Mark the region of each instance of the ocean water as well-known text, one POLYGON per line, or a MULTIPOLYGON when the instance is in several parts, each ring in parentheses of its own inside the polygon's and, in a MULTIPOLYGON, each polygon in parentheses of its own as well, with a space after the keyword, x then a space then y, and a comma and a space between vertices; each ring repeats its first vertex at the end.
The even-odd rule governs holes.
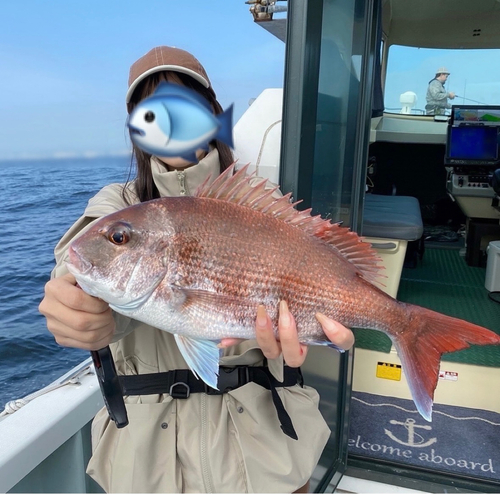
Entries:
POLYGON ((45 318, 38 312, 38 306, 43 296, 45 283, 49 280, 54 263, 53 250, 57 242, 83 211, 89 199, 105 185, 115 182, 123 183, 128 175, 131 160, 127 157, 107 157, 103 158, 0 162, 0 257, 1 261, 0 282, 0 413, 8 401, 21 398, 49 384, 90 355, 87 351, 60 347, 46 328, 45 318))

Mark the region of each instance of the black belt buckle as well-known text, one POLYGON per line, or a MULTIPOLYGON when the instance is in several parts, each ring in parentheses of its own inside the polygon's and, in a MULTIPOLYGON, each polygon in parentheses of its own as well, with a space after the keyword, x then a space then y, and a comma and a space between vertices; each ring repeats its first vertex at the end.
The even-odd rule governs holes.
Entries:
POLYGON ((248 366, 241 366, 237 367, 219 367, 218 384, 218 389, 211 388, 210 386, 206 386, 206 395, 218 395, 226 393, 239 387, 249 382, 250 381, 249 377, 248 366))

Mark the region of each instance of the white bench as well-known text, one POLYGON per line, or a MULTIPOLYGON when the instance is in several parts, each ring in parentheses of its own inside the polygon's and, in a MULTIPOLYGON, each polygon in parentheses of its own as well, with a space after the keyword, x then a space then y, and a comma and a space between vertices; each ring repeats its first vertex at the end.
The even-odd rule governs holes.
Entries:
POLYGON ((387 279, 383 281, 384 285, 383 290, 390 295, 396 298, 407 249, 408 242, 419 240, 423 233, 423 226, 419 202, 415 197, 405 196, 393 196, 366 194, 363 215, 362 236, 366 241, 371 243, 377 251, 382 259, 385 268, 387 279))

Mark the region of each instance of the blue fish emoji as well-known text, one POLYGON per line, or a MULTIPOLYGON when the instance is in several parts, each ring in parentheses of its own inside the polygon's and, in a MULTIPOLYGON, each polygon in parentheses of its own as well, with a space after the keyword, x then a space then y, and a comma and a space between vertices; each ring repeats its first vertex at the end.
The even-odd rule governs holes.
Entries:
POLYGON ((127 124, 131 131, 131 139, 139 147, 148 153, 161 157, 181 157, 190 161, 197 161, 195 152, 199 149, 208 150, 208 143, 214 139, 218 139, 233 148, 232 127, 232 104, 224 113, 214 116, 210 103, 192 89, 172 83, 162 82, 151 96, 140 102, 131 114, 127 124))

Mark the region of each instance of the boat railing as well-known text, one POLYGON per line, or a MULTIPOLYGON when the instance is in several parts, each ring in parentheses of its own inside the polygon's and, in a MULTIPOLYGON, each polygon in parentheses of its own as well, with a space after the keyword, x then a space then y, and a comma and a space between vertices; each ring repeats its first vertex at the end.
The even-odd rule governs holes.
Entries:
POLYGON ((100 492, 98 487, 84 472, 91 453, 90 434, 90 424, 97 411, 104 405, 100 389, 95 374, 91 357, 74 368, 43 390, 36 393, 37 396, 13 413, 0 416, 0 492, 100 492))

